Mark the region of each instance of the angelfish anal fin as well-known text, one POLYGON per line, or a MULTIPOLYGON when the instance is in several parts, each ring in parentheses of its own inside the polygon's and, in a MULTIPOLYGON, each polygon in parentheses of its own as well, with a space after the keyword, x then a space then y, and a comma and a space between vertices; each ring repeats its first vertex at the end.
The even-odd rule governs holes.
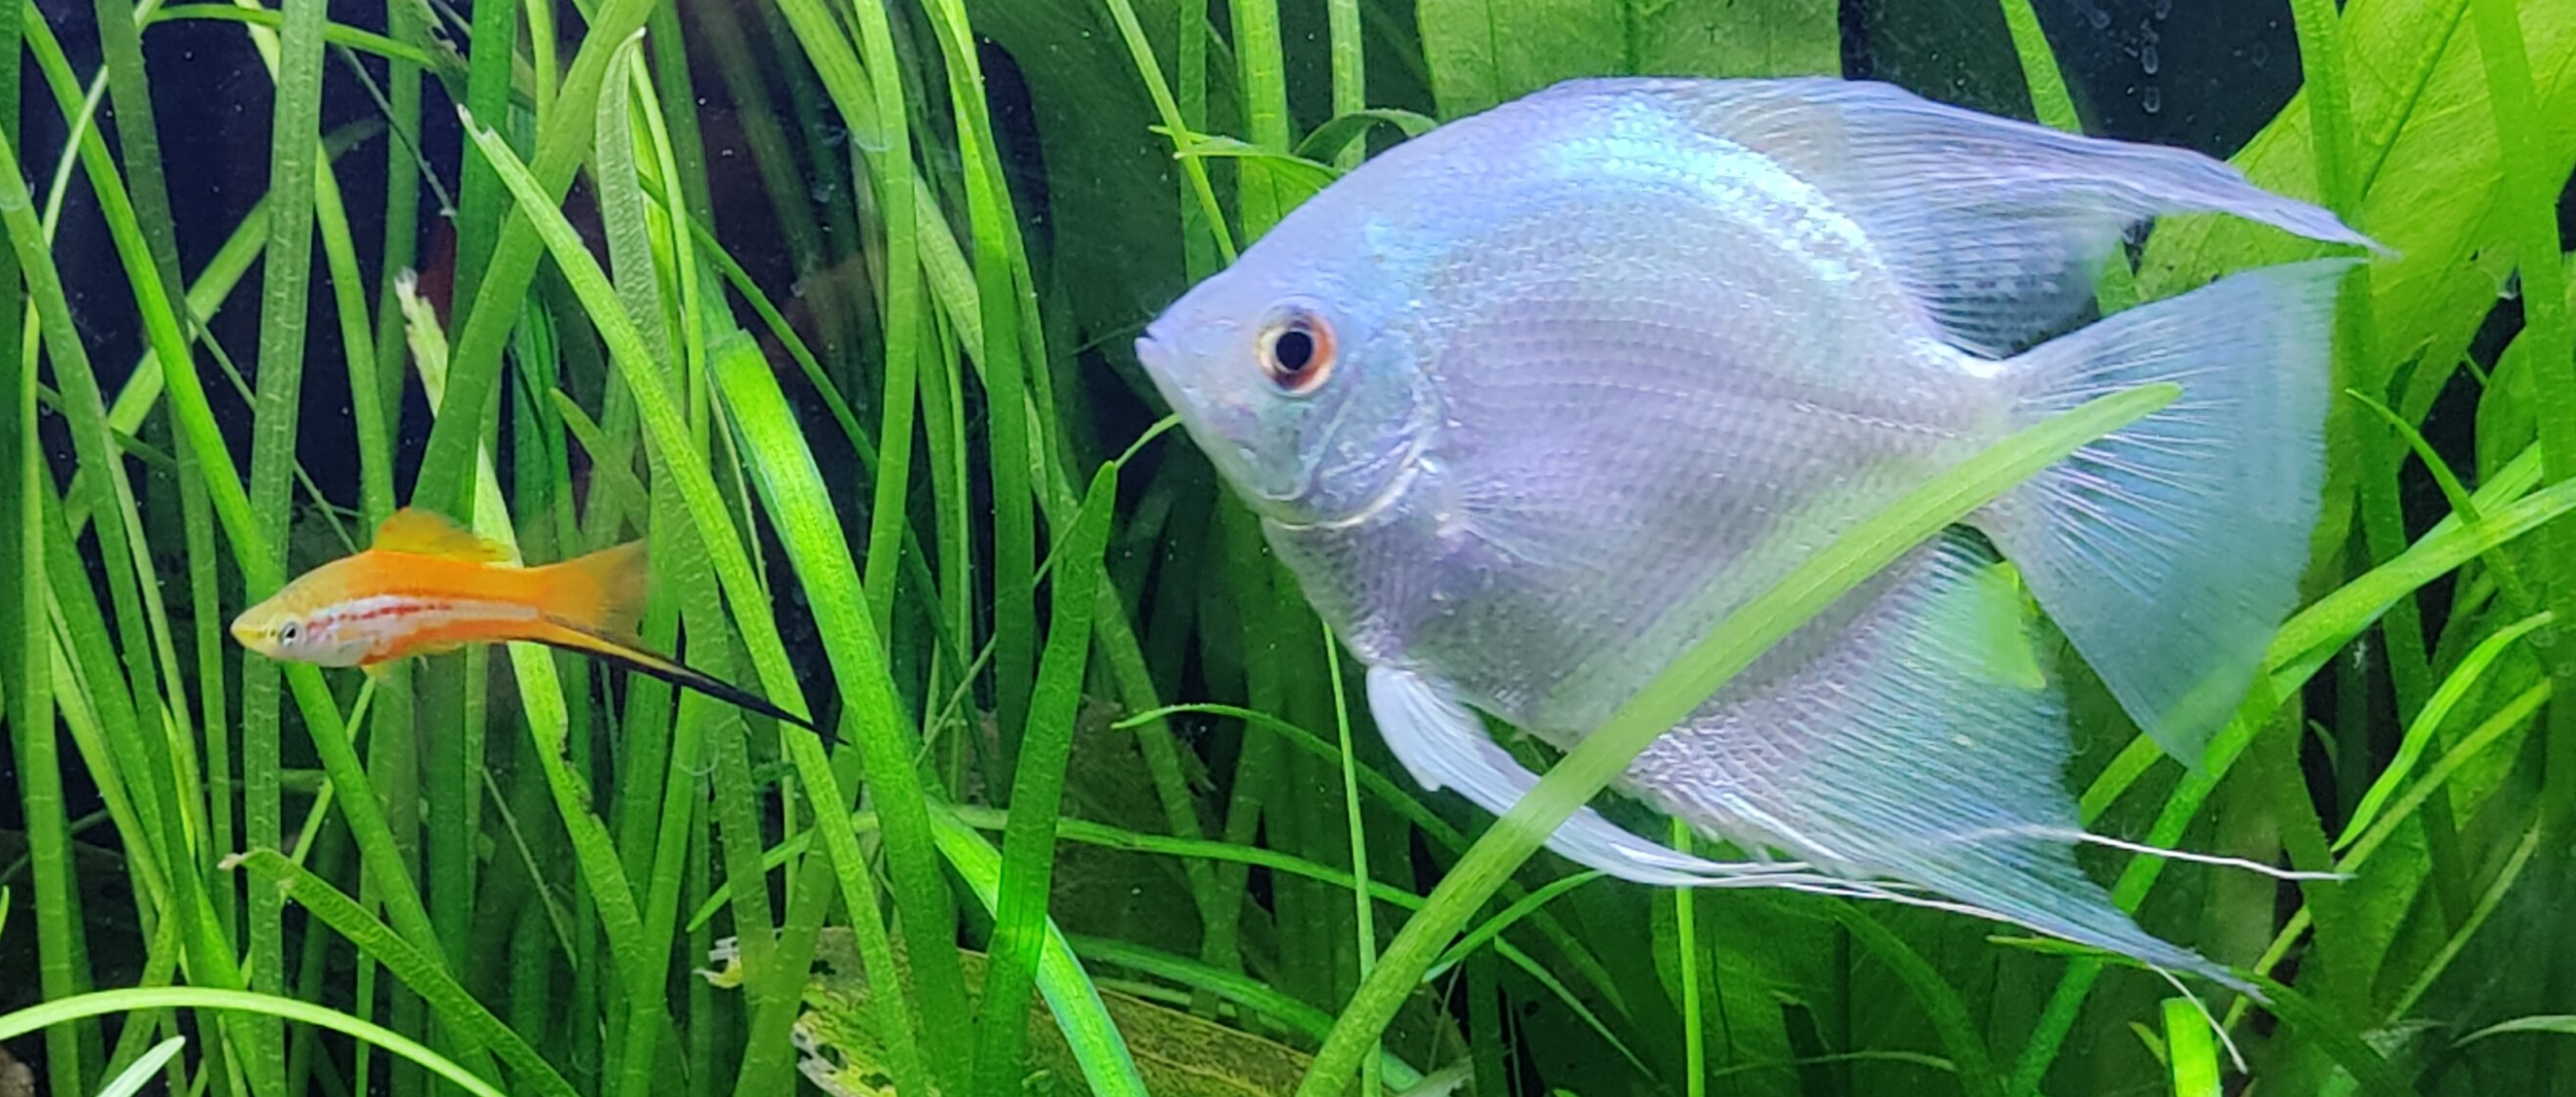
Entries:
MULTIPOLYGON (((1430 792, 1449 787, 1497 816, 1506 813, 1540 780, 1487 735, 1477 714, 1438 683, 1409 671, 1372 666, 1366 678, 1370 708, 1386 743, 1416 781, 1430 792)), ((1619 828, 1589 807, 1579 809, 1548 839, 1548 847, 1570 859, 1622 879, 1664 886, 1704 885, 1743 875, 1742 866, 1727 866, 1683 854, 1619 828)))

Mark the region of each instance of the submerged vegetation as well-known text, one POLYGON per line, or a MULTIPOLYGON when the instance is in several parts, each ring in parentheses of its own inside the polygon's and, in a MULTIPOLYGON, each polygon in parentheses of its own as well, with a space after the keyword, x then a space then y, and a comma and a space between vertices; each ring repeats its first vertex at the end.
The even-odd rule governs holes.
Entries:
MULTIPOLYGON (((1368 152, 1569 75, 1871 74, 1988 110, 2126 137, 2131 118, 2060 73, 2097 6, 1577 0, 575 0, 572 4, 27 2, 0 19, 1 286, 0 551, 1 798, 0 1046, 57 1097, 166 1085, 170 1093, 772 1094, 807 1069, 845 1092, 1343 1093, 1350 1084, 1497 1094, 2221 1093, 2297 1093, 2575 1093, 2576 702, 2576 438, 2576 306, 2558 211, 2576 151, 2576 4, 2530 0, 2289 0, 2299 84, 2213 148, 2271 189, 2321 202, 2388 247, 2343 293, 2326 504, 2306 589, 2255 690, 2194 769, 2165 761, 2067 652, 2083 819, 2097 833, 2342 877, 2287 883, 2222 867, 2087 851, 2145 927, 2256 977, 2268 1004, 2215 993, 2210 1017, 2152 973, 1955 915, 1764 890, 1673 894, 1600 879, 1534 848, 1650 734, 1871 568, 2171 390, 2115 395, 2016 437, 1836 545, 1678 664, 1499 823, 1448 794, 1423 794, 1373 737, 1346 667, 1245 514, 1168 423, 1126 347, 1146 318, 1368 152), (356 550, 401 505, 441 510, 537 563, 645 537, 656 578, 645 643, 838 731, 841 742, 546 647, 471 648, 368 677, 245 656, 223 626, 299 571, 356 550), (250 194, 200 162, 210 123, 259 134, 250 194)), ((2219 217, 2159 223, 2102 280, 2105 311, 2325 248, 2219 217)), ((1668 826, 1612 796, 1601 806, 1644 834, 1668 826)))

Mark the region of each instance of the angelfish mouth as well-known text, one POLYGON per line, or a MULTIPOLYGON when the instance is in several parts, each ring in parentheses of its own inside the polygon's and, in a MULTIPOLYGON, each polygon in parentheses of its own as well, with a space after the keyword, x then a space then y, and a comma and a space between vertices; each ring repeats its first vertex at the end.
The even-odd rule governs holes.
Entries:
POLYGON ((1234 439, 1249 436, 1258 425, 1254 409, 1199 390, 1177 371, 1171 345, 1157 338, 1155 327, 1151 325, 1135 342, 1135 352, 1149 377, 1199 449, 1215 464, 1241 495, 1264 511, 1281 510, 1309 492, 1305 476, 1283 493, 1258 474, 1255 456, 1234 439))

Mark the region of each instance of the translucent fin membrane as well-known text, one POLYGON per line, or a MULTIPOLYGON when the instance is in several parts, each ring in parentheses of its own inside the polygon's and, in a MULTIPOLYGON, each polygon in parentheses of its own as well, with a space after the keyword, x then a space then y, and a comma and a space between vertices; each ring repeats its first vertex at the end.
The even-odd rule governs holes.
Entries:
POLYGON ((1852 882, 1832 889, 1979 915, 2247 989, 2221 966, 2145 933, 2075 864, 2070 839, 2082 833, 2061 777, 2066 758, 2064 706, 2054 686, 1996 671, 1996 621, 2019 630, 2018 595, 1994 569, 1995 555, 1970 533, 1954 530, 1846 598, 1845 611, 1817 621, 1639 757, 1625 783, 1667 810, 1747 847, 1770 847, 1852 882), (1930 895, 1858 882, 1887 876, 1930 895))
POLYGON ((2158 214, 2225 212, 2318 240, 2377 247, 2322 208, 2262 190, 2227 163, 2187 150, 2090 138, 1950 107, 1886 84, 1811 78, 1772 80, 1607 79, 1570 81, 1521 102, 1534 111, 1564 109, 1566 100, 1590 97, 1657 104, 1695 131, 1739 145, 1773 160, 1825 194, 1867 233, 1893 271, 1956 346, 2001 358, 2066 325, 2091 303, 2094 278, 2127 227, 2158 214))
POLYGON ((2286 265, 2236 275, 2189 293, 2120 313, 2012 360, 2006 380, 2020 392, 2016 421, 2029 423, 2123 388, 2162 380, 2180 384, 2183 395, 2159 411, 2084 448, 1972 519, 2020 569, 2033 594, 2140 726, 2188 762, 2244 697, 2279 624, 2293 607, 2319 505, 2331 316, 2339 280, 2354 261, 2337 259, 2286 265))

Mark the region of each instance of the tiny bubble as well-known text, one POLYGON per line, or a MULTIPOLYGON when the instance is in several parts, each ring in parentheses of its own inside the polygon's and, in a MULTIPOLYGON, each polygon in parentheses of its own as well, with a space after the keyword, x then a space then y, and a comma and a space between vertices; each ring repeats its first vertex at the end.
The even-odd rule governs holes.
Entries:
POLYGON ((2142 91, 2141 104, 2144 111, 2149 114, 2155 114, 2159 112, 2161 107, 2161 94, 2160 87, 2151 85, 2142 91))
POLYGON ((2156 75, 2160 68, 2160 55, 2155 45, 2149 44, 2143 48, 2140 57, 2141 66, 2146 75, 2156 75))
POLYGON ((2172 9, 2172 0, 2155 0, 2152 9, 2152 17, 2159 22, 2168 18, 2172 9))
POLYGON ((2098 30, 2107 28, 2111 21, 2111 15, 2106 9, 2094 8, 2088 12, 2088 20, 2093 27, 2098 30))

